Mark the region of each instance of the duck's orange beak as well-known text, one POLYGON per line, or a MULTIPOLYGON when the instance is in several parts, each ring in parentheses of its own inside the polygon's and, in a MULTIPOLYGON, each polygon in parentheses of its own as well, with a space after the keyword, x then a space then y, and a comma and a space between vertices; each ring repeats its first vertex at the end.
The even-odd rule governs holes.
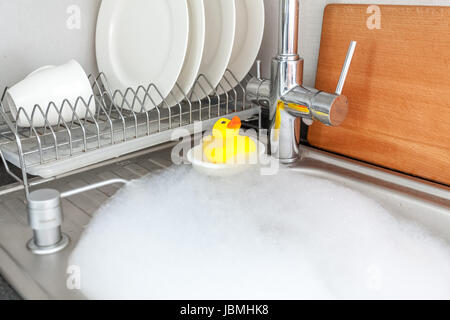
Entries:
POLYGON ((241 125, 241 121, 239 117, 235 116, 236 117, 233 117, 231 121, 228 123, 227 128, 230 129, 240 129, 241 125))

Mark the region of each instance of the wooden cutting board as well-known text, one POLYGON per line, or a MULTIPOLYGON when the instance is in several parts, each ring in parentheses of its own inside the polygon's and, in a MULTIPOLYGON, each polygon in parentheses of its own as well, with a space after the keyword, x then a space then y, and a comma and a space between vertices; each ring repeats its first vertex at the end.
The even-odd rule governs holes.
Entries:
POLYGON ((314 146, 409 174, 445 184, 450 186, 450 7, 402 6, 379 6, 380 15, 376 16, 376 7, 365 5, 328 5, 325 10, 316 85, 318 89, 334 92, 350 40, 357 40, 358 44, 351 69, 343 93, 349 97, 350 109, 347 119, 341 127, 330 128, 316 122, 309 130, 308 141, 314 146))

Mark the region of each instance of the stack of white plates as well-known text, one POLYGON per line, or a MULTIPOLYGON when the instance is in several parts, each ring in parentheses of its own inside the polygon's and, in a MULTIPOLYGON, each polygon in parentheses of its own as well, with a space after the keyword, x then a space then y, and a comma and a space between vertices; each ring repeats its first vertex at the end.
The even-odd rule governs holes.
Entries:
MULTIPOLYGON (((185 94, 193 91, 192 100, 200 99, 211 93, 209 89, 200 90, 198 86, 193 90, 194 85, 199 75, 203 73, 214 88, 218 86, 228 68, 239 81, 243 80, 256 58, 262 41, 264 29, 264 4, 262 0, 103 0, 101 6, 97 24, 96 45, 97 59, 99 68, 106 76, 112 91, 119 90, 123 92, 129 88, 136 89, 140 86, 152 83, 158 88, 159 94, 152 94, 152 101, 146 100, 145 110, 149 110, 162 103, 164 98, 169 106, 175 105, 183 99, 185 94)), ((136 106, 135 112, 141 112, 141 106, 136 106)), ((228 85, 224 84, 226 90, 230 89, 228 85)), ((142 92, 141 100, 146 93, 142 92)))

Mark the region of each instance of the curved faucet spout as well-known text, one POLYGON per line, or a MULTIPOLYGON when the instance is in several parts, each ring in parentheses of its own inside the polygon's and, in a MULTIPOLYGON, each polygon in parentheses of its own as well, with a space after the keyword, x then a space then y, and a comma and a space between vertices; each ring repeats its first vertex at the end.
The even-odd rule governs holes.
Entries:
POLYGON ((298 47, 299 13, 299 0, 281 0, 279 10, 279 41, 278 56, 298 56, 298 47))

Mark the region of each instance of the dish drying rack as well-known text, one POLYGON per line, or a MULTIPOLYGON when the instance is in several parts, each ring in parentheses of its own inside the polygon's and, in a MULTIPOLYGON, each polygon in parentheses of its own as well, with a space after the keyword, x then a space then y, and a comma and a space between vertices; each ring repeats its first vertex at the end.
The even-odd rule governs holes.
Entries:
POLYGON ((111 91, 106 75, 101 72, 97 77, 89 76, 94 93, 88 102, 80 98, 73 104, 66 99, 60 107, 51 102, 46 108, 36 105, 30 115, 23 109, 19 109, 15 118, 3 101, 8 88, 4 90, 0 103, 0 153, 7 172, 24 185, 26 196, 29 197, 29 186, 27 174, 49 179, 94 164, 193 134, 197 125, 201 124, 201 131, 209 130, 219 118, 238 116, 243 120, 257 120, 261 128, 261 108, 246 102, 246 84, 251 77, 249 74, 242 82, 238 81, 231 71, 227 70, 218 86, 215 89, 205 75, 199 75, 190 93, 184 93, 177 83, 175 88, 184 98, 177 104, 173 92, 166 99, 154 84, 124 90, 111 91), (60 116, 57 125, 51 126, 47 118, 48 112, 56 112, 60 116), (8 166, 7 161, 21 169, 22 179, 12 173, 8 166), (69 107, 73 115, 71 121, 66 121, 61 117, 62 111, 69 107), (44 118, 46 125, 42 127, 33 127, 33 119, 38 116, 44 118), (22 113, 31 127, 18 127, 18 120, 22 113), (81 106, 87 111, 83 120, 78 117, 76 111, 81 106), (95 114, 88 110, 91 103, 95 103, 95 114), (205 98, 199 99, 196 92, 204 93, 205 98), (171 107, 168 100, 174 101, 171 107), (155 101, 162 101, 158 106, 155 101))

